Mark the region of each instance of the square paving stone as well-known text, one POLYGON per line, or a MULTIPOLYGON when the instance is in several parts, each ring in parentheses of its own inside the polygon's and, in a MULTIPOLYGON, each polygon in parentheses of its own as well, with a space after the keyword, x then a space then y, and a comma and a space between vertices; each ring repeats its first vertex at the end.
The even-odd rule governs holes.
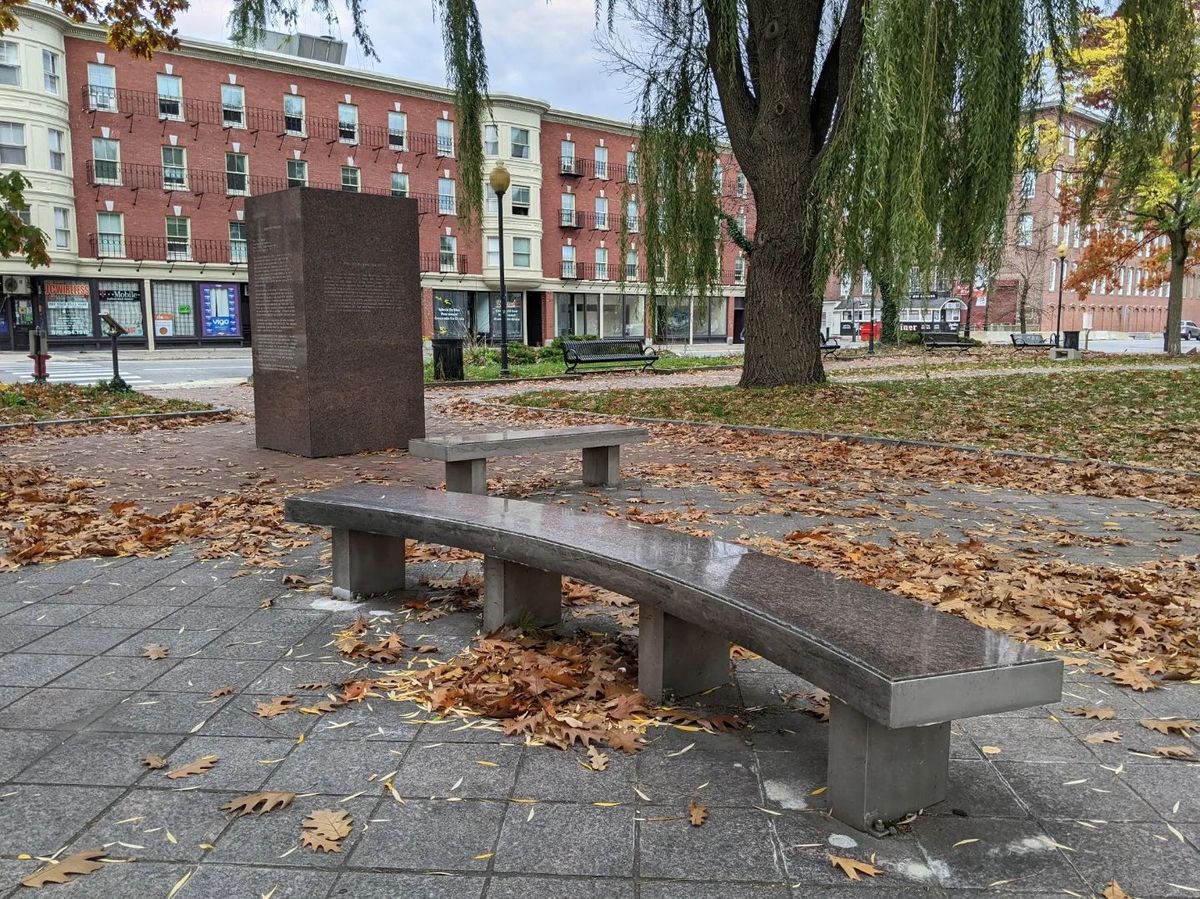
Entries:
POLYGON ((347 665, 339 660, 321 661, 287 661, 278 662, 269 666, 265 663, 260 666, 256 676, 247 686, 247 692, 279 694, 291 693, 301 683, 325 683, 336 684, 356 676, 362 675, 366 668, 352 675, 357 665, 353 666, 347 665))
POLYGON ((24 653, 71 654, 93 656, 107 651, 140 631, 140 628, 94 627, 79 622, 61 627, 23 648, 24 653))
MULTIPOLYGON (((640 899, 788 899, 792 895, 785 883, 766 884, 736 884, 732 883, 716 884, 705 884, 683 881, 641 881, 640 886, 640 899)), ((822 891, 815 891, 807 884, 802 884, 804 895, 827 895, 822 891)))
POLYGON ((0 711, 0 728, 59 730, 80 730, 120 701, 127 694, 117 691, 74 689, 41 688, 32 691, 0 711))
POLYGON ((188 734, 201 732, 206 721, 218 713, 230 699, 224 698, 216 700, 194 693, 161 693, 146 691, 130 695, 90 724, 88 729, 97 731, 172 734, 188 734))
POLYGON ((973 742, 981 747, 988 746, 1000 749, 1000 753, 988 757, 994 760, 1031 761, 1089 761, 1093 758, 1086 745, 1081 742, 1063 725, 1049 720, 999 718, 989 717, 970 719, 959 723, 973 742))
POLYGON ((156 785, 161 775, 163 785, 180 786, 193 786, 208 790, 237 790, 246 792, 259 790, 294 746, 294 741, 250 738, 201 736, 187 738, 172 754, 169 767, 148 778, 143 785, 156 785), (164 778, 167 771, 194 761, 208 755, 216 756, 219 760, 212 769, 195 777, 174 781, 164 778))
POLYGON ((10 624, 6 621, 0 624, 0 653, 8 653, 21 648, 56 630, 55 626, 10 624))
POLYGON ((139 590, 139 586, 117 583, 101 579, 94 579, 86 582, 65 586, 59 592, 44 598, 43 602, 66 602, 105 605, 110 605, 139 590))
MULTIPOLYGON (((400 743, 414 740, 422 727, 421 721, 429 715, 410 702, 374 699, 349 704, 338 709, 334 714, 323 716, 315 720, 309 736, 317 742, 340 742, 348 740, 362 740, 400 743)), ((324 694, 314 693, 300 693, 296 696, 304 702, 312 702, 324 698, 324 694)))
POLYGON ((29 692, 33 688, 23 687, 6 687, 0 687, 0 708, 5 706, 18 699, 29 692))
POLYGON ((633 874, 635 830, 633 807, 628 805, 614 808, 554 803, 539 803, 532 805, 513 803, 507 809, 494 864, 494 871, 534 874, 627 877, 633 874))
POLYGON ((233 660, 198 658, 189 658, 181 661, 149 685, 150 689, 157 691, 174 691, 206 694, 226 685, 231 685, 238 690, 244 689, 261 674, 269 663, 261 660, 233 660))
POLYGON ((39 732, 14 730, 0 730, 0 781, 8 781, 40 755, 59 743, 64 735, 39 732))
POLYGON ((119 599, 116 605, 123 606, 142 606, 178 608, 188 606, 207 593, 211 588, 177 586, 173 587, 163 586, 162 583, 142 588, 119 599))
POLYGON ((170 650, 170 658, 176 661, 195 655, 219 636, 219 632, 187 629, 181 632, 177 629, 149 628, 116 646, 105 655, 142 657, 144 645, 158 643, 168 646, 170 650))
POLYGON ((306 741, 293 749, 283 763, 272 766, 267 789, 289 791, 299 793, 312 792, 344 796, 365 790, 378 795, 382 785, 381 776, 397 770, 401 765, 401 757, 390 752, 386 743, 364 743, 318 744, 306 741))
POLYGON ((749 750, 707 749, 697 745, 694 749, 676 756, 653 747, 637 754, 637 776, 639 787, 656 803, 685 802, 694 796, 705 805, 761 805, 763 801, 757 770, 756 755, 749 750))
MULTIPOLYGON (((400 795, 418 798, 507 798, 512 791, 522 750, 518 744, 489 744, 445 743, 443 744, 415 744, 405 756, 393 783, 400 795)), ((338 746, 331 746, 335 753, 338 746)))
POLYGON ((829 734, 828 725, 806 713, 775 708, 749 718, 746 730, 739 734, 750 742, 756 750, 792 752, 810 759, 813 765, 824 768, 827 758, 829 734))
POLYGON ((86 732, 70 738, 24 769, 14 780, 19 782, 53 784, 75 784, 105 786, 130 786, 146 775, 148 770, 140 761, 143 755, 153 752, 167 757, 179 742, 179 737, 131 735, 86 732))
POLYGON ((846 886, 846 875, 831 865, 830 854, 873 863, 885 871, 885 875, 875 878, 863 878, 861 885, 863 889, 883 892, 887 896, 889 890, 919 891, 937 886, 937 873, 929 866, 915 839, 909 834, 880 839, 858 831, 819 812, 788 813, 773 819, 776 833, 782 847, 788 882, 810 885, 846 886))
POLYGON ((646 878, 706 881, 773 881, 785 876, 778 866, 771 816, 755 809, 713 808, 704 826, 694 828, 686 819, 684 805, 646 806, 638 808, 639 874, 646 878))
POLYGON ((99 605, 71 603, 51 603, 37 602, 3 616, 5 626, 21 624, 44 626, 60 626, 71 623, 97 611, 105 607, 99 605))
MULTIPOLYGON (((362 838, 374 831, 378 825, 367 823, 378 800, 377 796, 366 796, 340 803, 341 796, 316 795, 296 798, 286 811, 260 816, 247 816, 234 820, 220 838, 210 856, 213 862, 260 866, 281 866, 305 868, 332 868, 345 867, 348 859, 362 838), (342 842, 342 851, 338 853, 317 852, 300 846, 301 823, 308 814, 321 808, 346 811, 353 819, 353 829, 342 842)), ((399 847, 393 843, 389 848, 388 856, 397 857, 399 847)))
POLYGON ((137 630, 149 627, 166 618, 173 609, 165 606, 131 606, 111 605, 101 607, 79 619, 82 624, 98 627, 126 628, 137 630))
POLYGON ((0 602, 13 604, 12 608, 6 609, 4 614, 27 603, 35 602, 62 590, 62 585, 58 584, 26 582, 12 582, 7 580, 0 580, 0 602))
POLYGON ((88 660, 89 656, 81 655, 52 655, 41 653, 10 653, 0 657, 0 685, 11 686, 41 687, 78 665, 88 660))
MULTIPOLYGON (((256 713, 257 702, 270 702, 273 695, 237 693, 205 723, 202 733, 209 736, 232 736, 295 739, 302 733, 309 733, 320 718, 316 716, 303 714, 294 711, 274 718, 261 718, 256 713)), ((297 699, 302 703, 314 701, 322 697, 315 696, 310 699, 307 694, 297 694, 297 699)))
POLYGON ((415 738, 415 742, 495 743, 513 743, 514 739, 505 737, 499 725, 491 724, 476 720, 465 721, 457 717, 437 718, 427 714, 422 716, 423 723, 415 738))
POLYGON ((1200 719, 1200 686, 1192 684, 1178 684, 1134 696, 1135 701, 1149 713, 1148 717, 1162 717, 1173 716, 1200 719))
MULTIPOLYGON (((497 875, 488 880, 486 896, 490 899, 527 899, 531 897, 545 897, 549 899, 634 899, 635 889, 633 880, 609 877, 593 878, 544 877, 512 875, 497 875)), ((642 895, 647 896, 646 889, 643 884, 642 895)))
MULTIPOLYGON (((448 876, 391 873, 385 874, 350 872, 340 875, 329 896, 338 899, 396 899, 400 897, 410 897, 422 899, 480 899, 485 883, 484 877, 456 874, 448 876)), ((524 897, 536 896, 555 897, 556 893, 524 893, 524 897)))
POLYGON ((11 785, 4 790, 4 798, 0 800, 0 817, 15 826, 0 828, 0 854, 10 855, 29 853, 36 856, 52 854, 64 845, 92 819, 122 794, 124 788, 36 785, 11 785))
MULTIPOLYGON (((194 890, 194 897, 212 897, 216 899, 259 899, 265 895, 273 899, 314 899, 325 896, 335 881, 336 873, 328 871, 212 864, 207 863, 200 866, 188 885, 187 890, 194 890)), ((187 892, 181 892, 180 899, 187 899, 187 892)))
POLYGON ((182 782, 163 780, 163 789, 135 788, 115 803, 103 816, 75 839, 72 851, 96 845, 105 845, 117 842, 143 847, 136 849, 113 847, 112 852, 128 851, 140 859, 193 862, 206 857, 207 852, 200 844, 213 844, 231 819, 231 815, 218 807, 238 796, 236 792, 180 791, 165 786, 182 782))
POLYGON ((1061 892, 1067 889, 1079 892, 1084 888, 1079 876, 1067 861, 1054 839, 1032 820, 943 818, 919 819, 914 828, 915 836, 943 887, 954 889, 981 889, 1002 887, 1012 893, 1061 892), (972 839, 978 842, 962 843, 972 839))
POLYGON ((800 810, 811 808, 826 808, 829 803, 824 789, 827 781, 827 773, 824 759, 817 760, 803 753, 789 752, 760 752, 756 754, 767 807, 800 810), (822 790, 817 795, 813 795, 816 790, 822 790))
POLYGON ((54 687, 66 687, 139 689, 159 677, 177 663, 170 659, 160 660, 102 655, 76 666, 50 684, 54 687))
POLYGON ((251 614, 251 609, 224 609, 219 611, 209 608, 192 607, 172 610, 170 614, 159 621, 155 626, 163 628, 176 628, 216 630, 223 632, 239 624, 251 614))
POLYGON ((1127 764, 1124 776, 1125 782, 1142 797, 1167 821, 1200 823, 1200 767, 1173 760, 1152 761, 1139 759, 1136 763, 1127 764))
POLYGON ((633 792, 636 769, 635 759, 624 753, 608 749, 601 750, 609 760, 603 772, 583 767, 588 757, 582 750, 562 751, 546 747, 531 747, 524 753, 513 793, 517 797, 574 802, 589 802, 604 801, 631 802, 637 797, 633 792))
POLYGON ((1184 844, 1164 824, 1137 824, 1113 823, 1092 829, 1075 822, 1053 821, 1046 824, 1048 831, 1056 840, 1074 849, 1067 855, 1093 891, 1100 892, 1115 878, 1127 893, 1134 896, 1195 896, 1200 889, 1200 853, 1193 847, 1200 833, 1185 825, 1176 826, 1193 845, 1184 844))
POLYGON ((253 575, 229 580, 219 584, 207 592, 194 604, 199 607, 257 608, 262 601, 269 598, 273 599, 288 591, 277 579, 265 579, 253 575))
POLYGON ((1116 775, 1097 763, 1048 763, 999 761, 995 764, 1005 779, 1032 813, 1040 818, 1101 819, 1113 821, 1157 821, 1159 816, 1126 783, 1124 777, 1116 775))
MULTIPOLYGON (((478 858, 495 852, 506 803, 486 800, 448 801, 409 800, 401 805, 386 797, 372 816, 372 822, 351 854, 348 864, 358 868, 397 868, 421 870, 481 872, 489 868, 490 857, 478 858)), ((523 815, 528 813, 528 806, 521 806, 523 815)))
POLYGON ((1026 818, 1030 814, 1018 800, 1011 787, 1000 775, 990 762, 972 760, 952 759, 949 768, 947 799, 926 810, 929 815, 953 815, 961 817, 1010 818, 1026 818))
MULTIPOLYGON (((146 899, 153 896, 165 896, 190 868, 185 864, 134 860, 110 864, 88 876, 74 878, 67 884, 49 887, 59 891, 57 895, 81 899, 146 899)), ((15 882, 41 869, 44 864, 37 861, 19 862, 22 868, 10 879, 15 882)), ((112 846, 112 858, 129 859, 135 852, 112 846)), ((30 889, 18 888, 14 896, 33 893, 30 889)), ((7 881, 0 881, 0 891, 8 885, 7 881)), ((195 879, 195 874, 189 881, 189 886, 195 879)))

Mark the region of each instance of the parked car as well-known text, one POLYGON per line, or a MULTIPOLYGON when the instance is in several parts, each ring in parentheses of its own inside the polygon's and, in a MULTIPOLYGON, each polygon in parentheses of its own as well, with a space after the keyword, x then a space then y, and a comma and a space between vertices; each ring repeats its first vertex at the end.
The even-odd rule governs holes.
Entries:
POLYGON ((1185 340, 1192 339, 1196 339, 1200 340, 1200 325, 1193 321, 1187 320, 1181 322, 1181 338, 1185 340))

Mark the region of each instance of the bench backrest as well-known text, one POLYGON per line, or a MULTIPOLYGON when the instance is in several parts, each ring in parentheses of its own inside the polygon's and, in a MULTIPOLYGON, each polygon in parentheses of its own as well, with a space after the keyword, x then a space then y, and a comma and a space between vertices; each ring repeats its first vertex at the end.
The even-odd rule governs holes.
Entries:
POLYGON ((580 359, 594 359, 612 356, 619 356, 644 355, 644 338, 607 338, 602 340, 584 341, 563 340, 564 357, 580 359))
POLYGON ((328 527, 442 543, 573 577, 653 605, 737 643, 827 689, 863 713, 890 727, 918 726, 1056 701, 1061 695, 1062 663, 1048 654, 925 605, 802 565, 757 553, 742 546, 541 503, 362 483, 287 499, 288 519, 328 527))
POLYGON ((1049 344, 1049 342, 1045 336, 1041 334, 1014 334, 1012 338, 1014 342, 1020 345, 1035 346, 1049 344))
POLYGON ((960 342, 960 338, 957 332, 927 332, 922 336, 925 342, 931 344, 948 344, 960 342))

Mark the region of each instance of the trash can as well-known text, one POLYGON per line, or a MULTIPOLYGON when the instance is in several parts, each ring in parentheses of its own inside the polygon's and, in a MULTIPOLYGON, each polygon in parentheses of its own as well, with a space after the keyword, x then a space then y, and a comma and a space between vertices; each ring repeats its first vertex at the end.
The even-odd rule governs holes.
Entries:
POLYGON ((463 352, 464 339, 460 338, 432 338, 432 344, 434 375, 434 380, 464 380, 465 376, 463 352))
POLYGON ((1063 333, 1063 349, 1080 350, 1080 331, 1077 330, 1069 331, 1064 330, 1063 333))

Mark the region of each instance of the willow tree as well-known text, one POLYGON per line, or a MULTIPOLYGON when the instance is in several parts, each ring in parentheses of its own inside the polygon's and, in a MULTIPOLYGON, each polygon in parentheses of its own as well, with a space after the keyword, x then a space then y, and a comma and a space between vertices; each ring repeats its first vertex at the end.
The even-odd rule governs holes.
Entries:
POLYGON ((1165 237, 1170 251, 1151 256, 1152 265, 1169 284, 1165 346, 1167 354, 1180 354, 1184 277, 1195 262, 1192 251, 1200 221, 1200 197, 1198 190, 1200 147, 1200 0, 1124 0, 1113 16, 1090 15, 1075 62, 1081 101, 1109 114, 1088 149, 1090 154, 1080 193, 1080 216, 1083 224, 1097 218, 1107 225, 1089 245, 1072 280, 1082 290, 1094 278, 1112 279, 1117 268, 1165 237))

